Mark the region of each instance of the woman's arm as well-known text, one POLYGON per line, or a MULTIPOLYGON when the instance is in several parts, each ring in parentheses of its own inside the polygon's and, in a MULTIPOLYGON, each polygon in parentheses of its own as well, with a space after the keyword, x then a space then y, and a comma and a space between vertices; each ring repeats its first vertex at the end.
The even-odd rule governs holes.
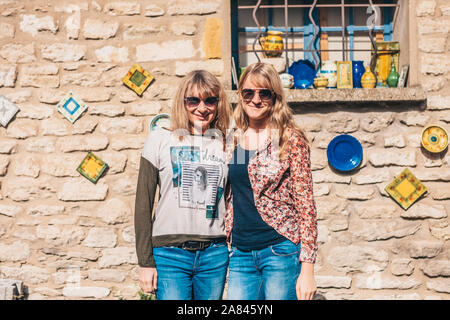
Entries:
POLYGON ((314 277, 314 264, 305 262, 302 261, 301 272, 297 280, 296 287, 297 298, 300 300, 312 300, 317 290, 317 288, 314 277))
POLYGON ((309 148, 305 142, 301 140, 298 134, 293 133, 291 138, 290 155, 290 168, 292 183, 291 183, 294 207, 298 215, 298 222, 300 225, 300 232, 301 248, 300 261, 310 263, 315 263, 317 251, 317 216, 313 192, 313 184, 310 160, 310 152, 309 148))
POLYGON ((310 160, 310 150, 307 144, 294 132, 291 138, 290 155, 290 169, 292 177, 292 193, 294 201, 295 210, 297 211, 300 225, 300 234, 301 250, 299 259, 302 262, 301 271, 296 284, 297 298, 301 300, 312 300, 317 289, 314 277, 314 264, 316 259, 317 249, 317 216, 315 204, 313 196, 313 184, 310 160))
POLYGON ((136 238, 136 249, 139 267, 155 267, 155 264, 152 251, 152 226, 153 224, 152 215, 154 203, 159 177, 159 171, 150 161, 141 156, 136 194, 134 222, 136 238))
POLYGON ((149 293, 153 293, 157 288, 157 273, 153 256, 152 239, 152 227, 153 223, 152 216, 154 202, 159 176, 158 169, 149 161, 142 156, 140 161, 140 165, 137 186, 135 204, 135 213, 134 220, 136 239, 136 250, 138 259, 139 271, 139 283, 144 292, 149 293))

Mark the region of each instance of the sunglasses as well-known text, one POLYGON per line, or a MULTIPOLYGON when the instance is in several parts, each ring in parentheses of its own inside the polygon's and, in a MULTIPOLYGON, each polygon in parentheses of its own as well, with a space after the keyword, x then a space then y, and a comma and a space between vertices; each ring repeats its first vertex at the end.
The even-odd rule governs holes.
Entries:
POLYGON ((274 93, 272 90, 268 89, 242 89, 241 94, 244 101, 249 102, 254 98, 256 92, 257 94, 258 92, 259 98, 263 101, 269 101, 274 98, 274 93))
POLYGON ((219 100, 219 98, 217 97, 212 97, 214 96, 201 100, 203 99, 201 99, 197 97, 187 97, 184 99, 187 106, 192 108, 197 107, 198 107, 201 101, 203 101, 203 102, 207 108, 212 108, 217 107, 219 100))

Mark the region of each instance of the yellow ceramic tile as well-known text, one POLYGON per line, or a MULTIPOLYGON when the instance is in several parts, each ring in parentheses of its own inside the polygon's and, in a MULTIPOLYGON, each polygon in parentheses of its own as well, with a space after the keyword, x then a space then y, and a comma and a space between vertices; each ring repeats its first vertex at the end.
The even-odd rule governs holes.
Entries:
POLYGON ((107 169, 108 165, 103 161, 91 152, 89 152, 85 157, 78 167, 77 171, 89 180, 95 184, 106 169, 107 169))
POLYGON ((406 210, 416 201, 427 191, 426 187, 422 184, 420 180, 413 175, 408 168, 405 168, 400 175, 396 176, 392 182, 385 188, 386 192, 399 204, 406 210))
POLYGON ((395 188, 402 196, 406 198, 407 197, 417 189, 409 182, 409 181, 405 179, 395 188))
POLYGON ((138 64, 136 64, 131 67, 126 76, 122 80, 125 85, 137 93, 138 95, 142 95, 146 89, 155 78, 138 64))

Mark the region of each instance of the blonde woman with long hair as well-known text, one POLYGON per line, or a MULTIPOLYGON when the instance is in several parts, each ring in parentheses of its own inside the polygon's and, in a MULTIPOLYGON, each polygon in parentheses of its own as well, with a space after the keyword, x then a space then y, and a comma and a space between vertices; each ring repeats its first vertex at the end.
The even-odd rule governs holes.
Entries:
POLYGON ((223 194, 227 179, 227 167, 224 154, 224 142, 225 132, 229 125, 232 112, 221 83, 210 72, 198 70, 189 73, 180 83, 171 110, 171 129, 162 128, 151 131, 145 143, 141 157, 136 196, 135 213, 136 248, 139 267, 139 284, 145 293, 155 293, 158 300, 189 300, 222 299, 228 264, 228 252, 224 227, 225 203, 223 194), (200 170, 205 176, 205 182, 209 191, 200 202, 195 200, 191 191, 195 185, 195 176, 200 170), (152 215, 157 186, 159 186, 159 198, 154 217, 152 215))
POLYGON ((271 299, 278 300, 312 299, 317 289, 314 278, 314 266, 317 249, 317 228, 315 203, 313 197, 313 186, 310 165, 310 151, 307 138, 301 129, 294 123, 292 111, 287 104, 279 75, 271 65, 256 62, 246 68, 240 79, 238 88, 239 100, 234 112, 236 130, 232 136, 229 151, 229 181, 231 186, 227 192, 227 205, 226 228, 229 243, 231 247, 227 298, 233 300, 271 299))

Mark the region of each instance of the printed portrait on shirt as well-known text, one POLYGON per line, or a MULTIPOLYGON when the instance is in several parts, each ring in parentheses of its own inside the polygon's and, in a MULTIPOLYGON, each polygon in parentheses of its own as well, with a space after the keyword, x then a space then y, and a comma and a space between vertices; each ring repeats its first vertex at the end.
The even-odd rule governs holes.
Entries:
POLYGON ((216 203, 216 199, 220 199, 223 192, 219 186, 223 179, 222 166, 214 164, 198 163, 185 161, 181 161, 181 184, 179 188, 179 201, 180 207, 196 208, 197 209, 202 208, 209 211, 209 218, 214 218, 216 203))

